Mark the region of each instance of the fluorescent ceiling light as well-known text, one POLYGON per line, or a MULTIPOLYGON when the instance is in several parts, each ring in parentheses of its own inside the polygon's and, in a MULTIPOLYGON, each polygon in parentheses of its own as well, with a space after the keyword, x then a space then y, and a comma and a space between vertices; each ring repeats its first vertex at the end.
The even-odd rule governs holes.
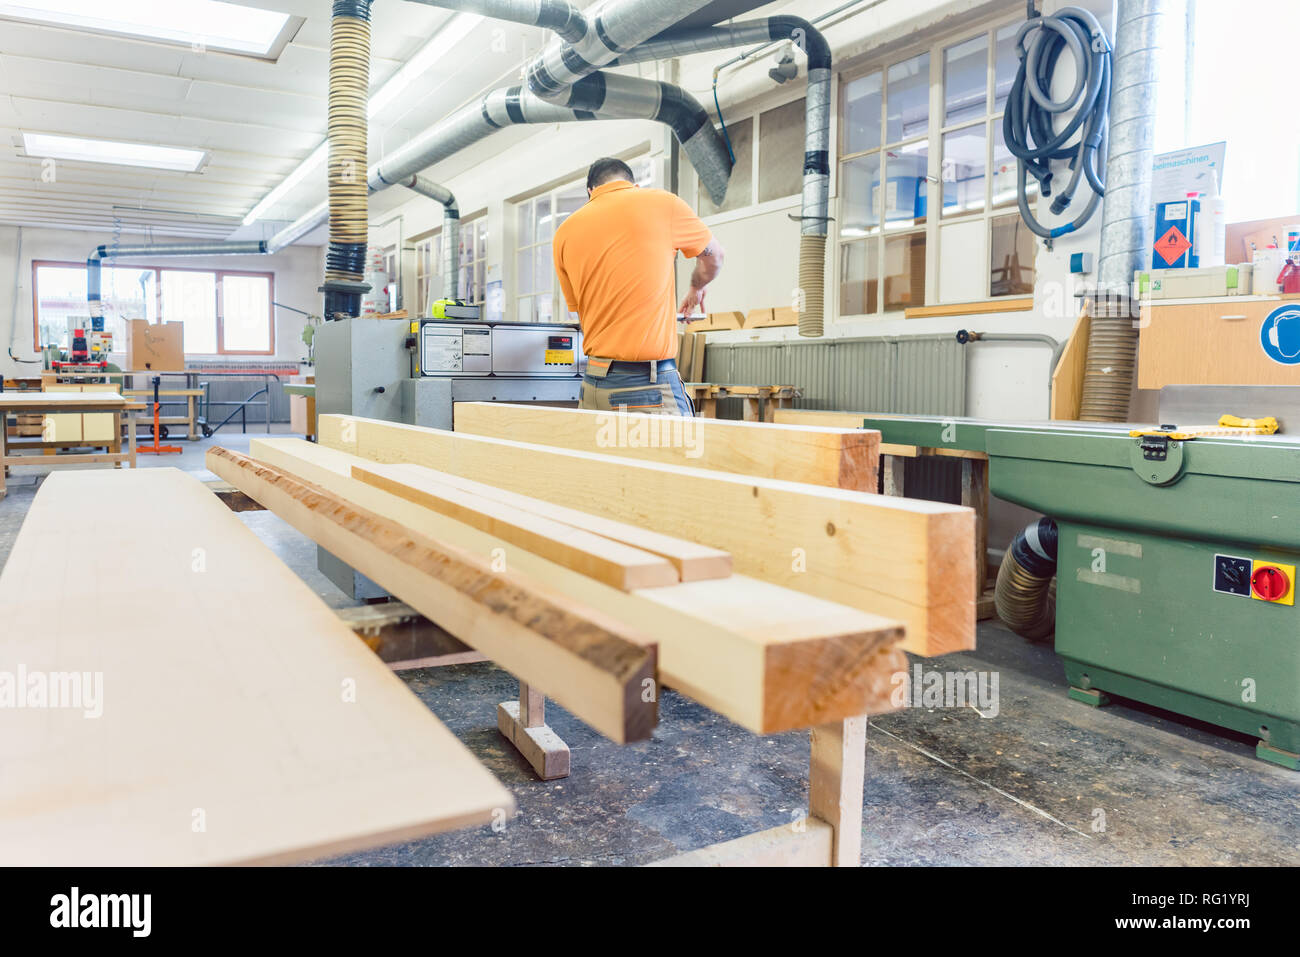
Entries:
POLYGON ((312 172, 325 163, 328 157, 328 142, 323 143, 283 180, 262 198, 243 219, 243 225, 249 225, 266 215, 268 211, 312 172))
MULTIPOLYGON (((459 13, 447 20, 442 28, 371 96, 368 106, 368 118, 372 120, 387 106, 393 102, 420 76, 436 63, 453 54, 456 47, 484 18, 478 14, 459 13)), ((328 141, 325 141, 299 166, 257 203, 244 218, 243 225, 247 226, 264 217, 268 211, 328 158, 328 141)))
POLYGON ((205 151, 189 149, 44 134, 23 133, 25 152, 30 156, 80 162, 88 162, 193 172, 199 168, 206 155, 205 151))
POLYGON ((272 52, 292 17, 288 14, 264 10, 216 0, 117 0, 111 4, 96 0, 28 0, 8 2, 0 2, 0 17, 64 26, 88 31, 113 33, 223 51, 265 56, 272 52))

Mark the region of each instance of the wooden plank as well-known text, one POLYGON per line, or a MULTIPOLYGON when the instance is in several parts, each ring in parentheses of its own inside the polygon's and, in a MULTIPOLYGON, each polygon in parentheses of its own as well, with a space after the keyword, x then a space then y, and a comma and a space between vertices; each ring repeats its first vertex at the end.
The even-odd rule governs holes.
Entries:
POLYGON ((794 824, 784 825, 685 853, 646 866, 652 867, 827 867, 831 861, 834 832, 829 824, 814 817, 794 824))
POLYGON ((521 679, 536 684, 594 728, 618 743, 648 739, 657 720, 657 701, 642 697, 644 682, 654 683, 656 648, 647 634, 578 604, 513 571, 494 572, 487 562, 437 541, 286 472, 218 446, 207 451, 207 468, 246 492, 304 534, 521 679))
POLYGON ((813 728, 811 734, 809 796, 810 814, 830 824, 834 833, 831 861, 832 865, 858 867, 861 863, 861 839, 865 776, 865 741, 866 717, 855 717, 844 721, 813 728))
POLYGON ((1034 305, 1033 297, 1023 297, 941 305, 910 307, 904 310, 905 319, 919 318, 993 314, 1012 312, 1031 311, 1034 305))
MULTIPOLYGON (((637 526, 615 521, 455 475, 430 469, 424 469, 417 474, 442 484, 464 489, 486 499, 539 515, 664 558, 674 567, 679 580, 687 582, 729 577, 732 573, 732 558, 727 552, 702 546, 684 539, 663 535, 637 526)), ((362 460, 349 473, 354 477, 380 488, 394 473, 387 470, 403 466, 379 466, 367 460, 362 460)), ((419 490, 404 493, 409 498, 419 490)))
POLYGON ((778 409, 774 414, 775 424, 810 426, 827 428, 862 429, 867 413, 801 409, 778 409))
POLYGON ((974 512, 960 506, 710 471, 337 415, 320 417, 320 442, 383 463, 421 464, 561 504, 579 500, 587 511, 620 521, 632 522, 730 551, 739 572, 906 623, 906 649, 926 656, 974 648, 975 597, 970 569, 974 560, 974 512))
POLYGON ((691 373, 690 380, 695 381, 704 380, 707 374, 706 365, 706 357, 707 337, 706 333, 696 333, 691 345, 692 354, 691 359, 691 373))
MULTIPOLYGON (((72 392, 7 392, 0 392, 0 411, 17 412, 22 413, 55 410, 74 412, 91 411, 112 411, 120 409, 144 409, 143 404, 125 399, 115 392, 94 393, 72 392)), ((81 386, 61 387, 81 390, 81 386)))
POLYGON ((1080 412, 1084 377, 1086 372, 1086 358, 1090 327, 1087 299, 1086 300, 1051 378, 1050 416, 1051 420, 1078 420, 1080 412))
POLYGON ((676 569, 664 558, 509 504, 455 487, 426 474, 419 483, 394 481, 381 471, 372 471, 358 477, 371 484, 389 491, 588 576, 625 591, 674 584, 680 581, 676 569))
POLYGON ((476 402, 455 404, 455 431, 569 449, 727 472, 866 491, 876 490, 880 432, 860 429, 816 428, 673 416, 656 416, 509 404, 476 402))
MULTIPOLYGON (((764 734, 809 727, 850 716, 894 710, 888 676, 906 669, 906 659, 895 647, 902 633, 899 623, 739 575, 629 593, 614 589, 386 492, 350 478, 353 468, 367 464, 355 456, 295 439, 253 439, 250 445, 254 457, 289 470, 361 507, 382 514, 413 530, 485 559, 495 558, 577 602, 644 629, 658 638, 659 679, 756 733, 764 734)), ((553 696, 550 688, 540 684, 539 690, 553 696)))
POLYGON ((0 673, 100 675, 101 718, 87 719, 84 708, 5 708, 0 726, 0 862, 7 866, 153 866, 297 862, 488 822, 513 808, 511 795, 291 570, 194 478, 172 468, 57 473, 46 479, 31 506, 0 580, 0 673), (52 614, 72 597, 94 614, 52 614))

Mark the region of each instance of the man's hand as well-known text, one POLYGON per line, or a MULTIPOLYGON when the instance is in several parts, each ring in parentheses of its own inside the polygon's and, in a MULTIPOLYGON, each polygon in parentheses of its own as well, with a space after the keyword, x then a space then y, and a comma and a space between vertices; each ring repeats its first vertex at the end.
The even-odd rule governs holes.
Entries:
POLYGON ((694 315, 697 309, 703 310, 703 306, 706 292, 705 288, 696 288, 693 284, 678 309, 678 315, 684 317, 689 317, 694 315))
POLYGON ((679 316, 688 316, 694 313, 696 307, 703 308, 706 287, 721 272, 724 256, 722 245, 714 238, 700 253, 696 261, 696 266, 691 277, 690 288, 679 309, 679 316))

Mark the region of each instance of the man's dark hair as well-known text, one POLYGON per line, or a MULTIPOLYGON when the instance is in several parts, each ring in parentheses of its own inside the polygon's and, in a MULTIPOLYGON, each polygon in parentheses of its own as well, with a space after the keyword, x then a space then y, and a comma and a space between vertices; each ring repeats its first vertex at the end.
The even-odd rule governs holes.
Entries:
POLYGON ((599 186, 612 181, 621 179, 631 182, 635 181, 631 168, 622 160, 607 157, 599 159, 591 165, 587 179, 587 188, 592 191, 599 186))

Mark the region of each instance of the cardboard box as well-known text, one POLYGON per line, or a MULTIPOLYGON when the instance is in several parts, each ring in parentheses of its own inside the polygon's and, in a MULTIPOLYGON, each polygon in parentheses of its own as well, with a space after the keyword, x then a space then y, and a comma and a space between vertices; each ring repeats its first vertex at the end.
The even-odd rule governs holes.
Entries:
POLYGON ((125 338, 126 371, 182 371, 185 367, 183 339, 183 322, 152 324, 144 320, 129 320, 125 338))
POLYGON ((746 319, 745 328, 794 326, 798 324, 798 312, 790 307, 777 307, 775 308, 751 310, 746 319))

